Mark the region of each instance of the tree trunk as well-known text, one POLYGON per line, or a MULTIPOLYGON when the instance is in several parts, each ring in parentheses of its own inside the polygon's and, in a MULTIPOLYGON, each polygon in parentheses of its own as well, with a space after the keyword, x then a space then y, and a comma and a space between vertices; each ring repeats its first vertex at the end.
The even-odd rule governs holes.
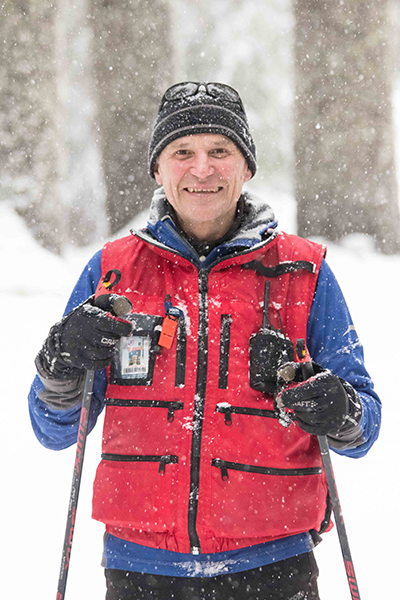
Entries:
POLYGON ((23 215, 36 237, 44 246, 57 252, 61 251, 65 239, 64 226, 64 215, 60 192, 60 182, 63 166, 63 145, 58 134, 60 123, 58 107, 57 68, 55 53, 55 26, 56 10, 52 1, 31 2, 27 0, 11 1, 2 1, 0 12, 0 129, 1 141, 0 152, 1 198, 13 201, 19 213, 23 215))
POLYGON ((63 134, 65 149, 64 176, 62 187, 63 203, 65 207, 68 239, 72 244, 83 246, 104 240, 108 235, 106 215, 106 193, 100 165, 100 149, 97 144, 93 120, 95 108, 94 80, 90 49, 93 38, 91 24, 88 20, 88 0, 72 3, 68 0, 57 0, 58 11, 56 48, 59 73, 60 104, 63 109, 63 134))
POLYGON ((295 145, 295 184, 298 207, 298 233, 303 236, 323 236, 333 242, 354 231, 374 236, 378 249, 387 254, 400 252, 400 228, 398 192, 395 170, 392 116, 390 59, 387 39, 386 0, 348 0, 342 2, 311 0, 294 0, 296 23, 295 43, 296 61, 295 145))
POLYGON ((107 210, 111 233, 115 233, 138 213, 149 206, 155 185, 148 174, 147 160, 148 148, 152 125, 156 114, 161 96, 170 83, 171 61, 172 54, 170 36, 169 8, 166 0, 92 0, 90 14, 94 31, 93 56, 98 102, 97 129, 102 152, 102 161, 107 193, 107 210))

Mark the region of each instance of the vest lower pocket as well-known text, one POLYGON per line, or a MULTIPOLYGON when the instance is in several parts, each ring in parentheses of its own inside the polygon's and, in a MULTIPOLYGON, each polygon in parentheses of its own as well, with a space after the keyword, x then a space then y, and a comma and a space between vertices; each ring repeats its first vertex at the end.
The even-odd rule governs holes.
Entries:
POLYGON ((184 403, 179 401, 172 401, 150 400, 139 400, 119 399, 109 398, 105 400, 105 406, 131 407, 152 408, 159 408, 167 410, 167 419, 169 422, 173 422, 175 417, 175 411, 184 409, 184 403))
POLYGON ((114 461, 121 462, 155 462, 159 463, 159 468, 158 472, 164 475, 165 471, 165 465, 173 463, 177 465, 179 458, 175 455, 131 455, 117 454, 103 453, 101 457, 104 460, 114 461))
POLYGON ((147 531, 160 532, 173 531, 175 527, 175 514, 174 505, 171 501, 179 457, 175 455, 129 455, 104 453, 100 464, 97 470, 94 485, 93 518, 107 524, 119 527, 127 527, 147 531))
POLYGON ((235 406, 230 404, 227 402, 221 402, 216 405, 215 412, 221 413, 225 415, 225 424, 229 426, 232 425, 232 414, 236 414, 252 416, 256 416, 268 418, 273 418, 277 419, 278 417, 277 413, 272 410, 257 408, 235 406))
POLYGON ((314 529, 318 530, 325 516, 327 489, 322 467, 284 469, 265 466, 244 464, 215 458, 211 462, 211 478, 212 482, 210 519, 211 527, 216 537, 243 538, 282 537, 314 529))
POLYGON ((222 480, 227 481, 229 478, 228 470, 232 470, 265 475, 286 476, 297 476, 316 475, 321 474, 323 468, 319 467, 295 469, 279 469, 254 465, 250 465, 226 461, 219 459, 212 459, 212 466, 219 468, 221 471, 222 480))

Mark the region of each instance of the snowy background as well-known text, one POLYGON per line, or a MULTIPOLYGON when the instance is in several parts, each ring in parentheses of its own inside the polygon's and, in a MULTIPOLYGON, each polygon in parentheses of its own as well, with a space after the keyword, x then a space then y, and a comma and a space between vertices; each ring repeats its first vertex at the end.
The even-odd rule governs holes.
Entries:
MULTIPOLYGON (((74 447, 57 453, 41 447, 31 430, 26 398, 34 372, 33 359, 49 328, 61 315, 72 286, 95 248, 69 250, 64 258, 59 258, 39 247, 9 205, 3 201, 0 205, 1 239, 0 243, 1 271, 0 304, 2 339, 0 346, 3 389, 3 401, 0 437, 3 457, 1 498, 3 570, 2 597, 11 599, 49 600, 55 598, 75 451, 74 447)), ((398 361, 396 354, 400 340, 399 291, 400 256, 390 257, 375 254, 371 240, 359 234, 347 237, 340 245, 328 245, 328 260, 340 282, 365 349, 366 362, 385 407, 381 436, 367 457, 356 461, 333 455, 336 477, 361 593, 363 600, 400 597, 394 592, 399 553, 398 488, 395 482, 399 469, 400 438, 397 433, 398 389, 395 377, 398 361)), ((91 486, 100 454, 101 426, 100 421, 88 440, 78 514, 66 597, 70 600, 104 599, 103 571, 100 566, 103 526, 91 520, 91 486)), ((328 600, 349 597, 336 531, 332 530, 316 550, 321 573, 320 580, 321 599, 328 600)), ((281 228, 293 232, 295 228, 295 208, 292 198, 265 191, 280 218, 281 228)))
MULTIPOLYGON (((0 437, 2 450, 2 492, 0 498, 2 521, 2 554, 3 580, 0 594, 8 600, 51 600, 55 598, 75 452, 75 447, 56 453, 43 448, 36 439, 30 425, 26 398, 35 373, 33 360, 50 327, 61 315, 71 290, 84 265, 98 247, 68 248, 61 258, 40 247, 7 200, 0 203, 0 261, 1 267, 0 304, 1 326, 0 360, 3 386, 2 413, 0 437)), ((336 245, 328 243, 328 260, 342 287, 359 335, 365 347, 366 363, 384 406, 381 436, 367 457, 356 461, 332 454, 336 478, 361 594, 363 600, 400 599, 397 589, 400 529, 398 515, 398 484, 400 445, 397 429, 399 394, 396 378, 400 334, 399 301, 400 256, 383 256, 375 253, 373 240, 355 233, 336 245)), ((91 520, 91 486, 100 454, 101 418, 88 440, 66 598, 70 600, 102 600, 105 594, 103 571, 100 565, 102 546, 103 525, 91 520)), ((321 573, 319 583, 322 600, 350 598, 336 531, 324 535, 324 542, 315 550, 321 573)), ((280 191, 249 186, 272 205, 284 230, 296 234, 295 202, 291 196, 280 191)), ((398 174, 400 165, 400 85, 394 89, 398 174)), ((283 85, 275 85, 283 95, 288 93, 283 85)), ((134 224, 141 225, 146 221, 143 214, 134 224)), ((90 188, 97 187, 91 180, 90 188)), ((278 117, 272 113, 271 121, 278 117)))

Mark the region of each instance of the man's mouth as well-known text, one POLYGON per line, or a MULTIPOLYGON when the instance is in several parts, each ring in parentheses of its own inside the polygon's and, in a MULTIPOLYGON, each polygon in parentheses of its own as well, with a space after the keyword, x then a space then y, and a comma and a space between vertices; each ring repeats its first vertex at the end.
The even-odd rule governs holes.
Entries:
POLYGON ((184 189, 190 193, 202 194, 206 194, 217 193, 223 189, 222 187, 203 188, 187 187, 184 189))

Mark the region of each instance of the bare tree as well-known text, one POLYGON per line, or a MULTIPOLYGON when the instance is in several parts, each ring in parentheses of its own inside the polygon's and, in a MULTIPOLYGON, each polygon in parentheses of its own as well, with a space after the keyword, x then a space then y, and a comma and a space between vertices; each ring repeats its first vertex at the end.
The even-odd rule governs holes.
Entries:
POLYGON ((172 55, 170 29, 169 6, 165 0, 91 0, 90 15, 94 32, 93 55, 98 106, 97 128, 102 154, 102 162, 107 192, 107 210, 111 232, 115 233, 138 212, 148 207, 154 186, 147 172, 147 156, 151 127, 162 92, 170 82, 172 55))
POLYGON ((295 44, 296 62, 295 142, 296 178, 295 186, 298 205, 298 229, 301 236, 323 236, 335 242, 351 232, 361 232, 374 236, 378 249, 387 254, 400 252, 400 228, 398 192, 395 170, 391 96, 391 65, 387 40, 387 0, 347 0, 343 2, 311 0, 294 0, 296 23, 295 44))
POLYGON ((58 132, 62 118, 59 112, 57 71, 55 51, 55 26, 56 10, 53 2, 46 0, 38 2, 3 0, 0 9, 0 131, 1 138, 0 153, 0 198, 13 200, 19 212, 27 220, 35 235, 45 247, 60 252, 64 241, 64 217, 59 184, 63 169, 63 144, 58 132))

